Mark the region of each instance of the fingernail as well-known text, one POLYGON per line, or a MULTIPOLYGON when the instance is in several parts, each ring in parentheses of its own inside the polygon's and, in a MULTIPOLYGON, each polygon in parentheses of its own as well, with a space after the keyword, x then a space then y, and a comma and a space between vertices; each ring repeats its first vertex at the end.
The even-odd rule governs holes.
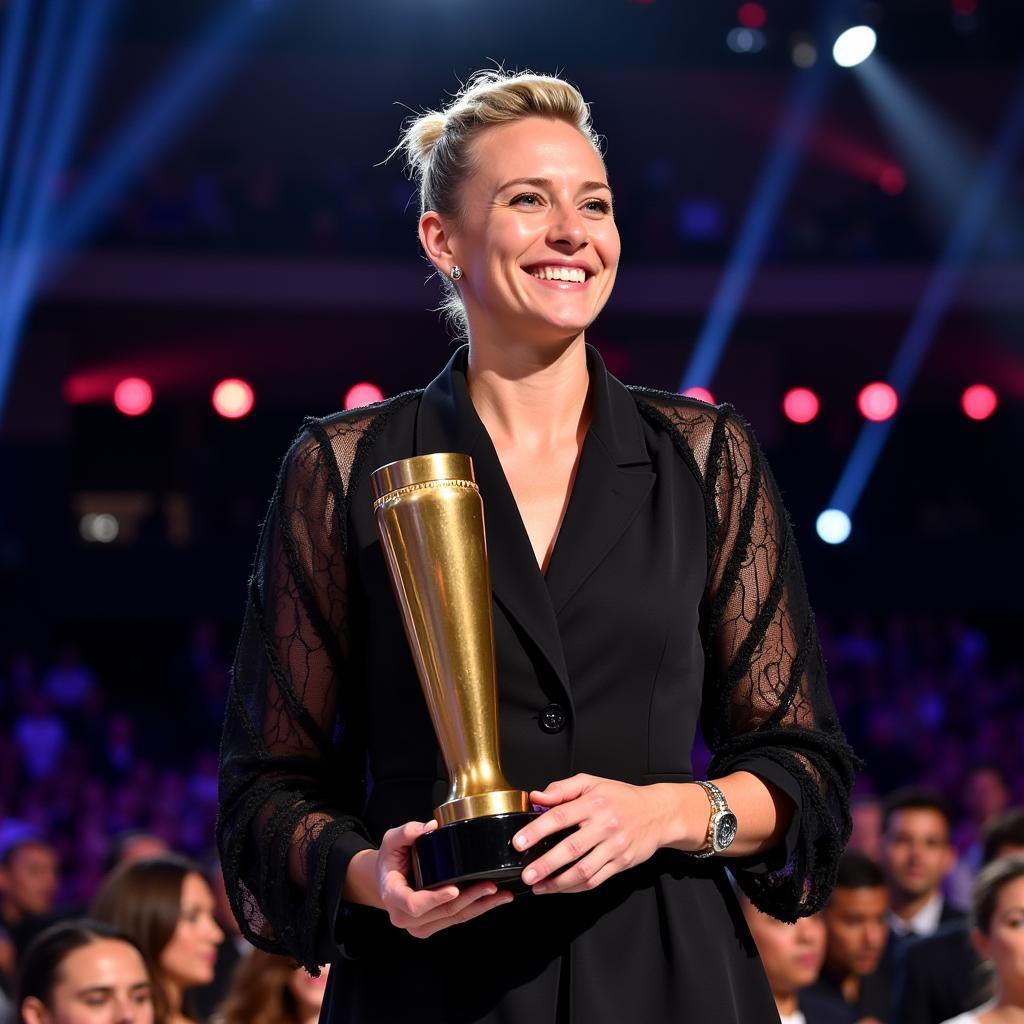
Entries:
POLYGON ((532 882, 536 879, 538 874, 537 871, 532 868, 528 868, 523 874, 523 880, 528 884, 532 882))
POLYGON ((514 839, 514 844, 516 848, 521 850, 526 848, 527 844, 526 836, 518 835, 514 839))
POLYGON ((549 887, 544 884, 540 884, 535 886, 532 891, 536 894, 543 894, 549 892, 549 887))

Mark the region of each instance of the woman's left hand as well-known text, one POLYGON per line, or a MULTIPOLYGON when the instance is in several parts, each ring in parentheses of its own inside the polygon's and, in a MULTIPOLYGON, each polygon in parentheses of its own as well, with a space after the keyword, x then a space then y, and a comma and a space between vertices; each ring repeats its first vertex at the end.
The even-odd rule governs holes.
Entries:
POLYGON ((544 790, 530 792, 531 800, 536 804, 550 808, 513 837, 515 847, 521 850, 529 848, 542 838, 574 826, 579 828, 523 870, 522 879, 536 893, 579 892, 596 888, 614 874, 648 860, 665 840, 672 817, 678 810, 672 787, 661 784, 638 786, 579 773, 568 779, 554 782, 544 790), (550 876, 569 864, 573 865, 554 877, 550 876))

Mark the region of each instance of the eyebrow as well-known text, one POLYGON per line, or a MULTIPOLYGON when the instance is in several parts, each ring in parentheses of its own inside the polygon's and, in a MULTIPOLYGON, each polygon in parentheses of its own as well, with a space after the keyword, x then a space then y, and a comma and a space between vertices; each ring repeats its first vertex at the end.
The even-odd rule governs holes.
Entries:
MULTIPOLYGON (((510 187, 519 184, 527 184, 539 187, 551 188, 553 183, 550 179, 539 177, 521 177, 506 182, 497 189, 495 195, 510 187)), ((585 191, 595 189, 605 189, 611 194, 611 188, 607 183, 599 181, 586 181, 581 183, 579 191, 585 191)))
MULTIPOLYGON (((90 986, 75 993, 76 998, 92 994, 104 994, 114 992, 114 986, 90 986)), ((137 982, 130 987, 130 991, 133 992, 142 989, 150 990, 151 984, 147 981, 145 982, 137 982)))

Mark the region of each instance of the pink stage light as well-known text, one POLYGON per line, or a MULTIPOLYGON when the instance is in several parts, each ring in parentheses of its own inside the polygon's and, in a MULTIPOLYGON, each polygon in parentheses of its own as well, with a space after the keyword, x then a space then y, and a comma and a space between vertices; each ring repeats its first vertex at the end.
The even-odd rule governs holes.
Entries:
POLYGON ((697 386, 688 388, 681 393, 685 396, 695 398, 710 404, 716 404, 712 394, 708 389, 697 386))
POLYGON ((114 389, 113 400, 116 408, 123 414, 130 416, 136 416, 144 414, 152 406, 153 398, 153 392, 149 383, 144 379, 137 377, 129 377, 121 380, 114 389))
POLYGON ((882 170, 878 177, 878 184, 882 191, 891 196, 899 195, 905 190, 907 182, 906 175, 903 169, 896 165, 889 165, 882 170))
POLYGON ((254 394, 250 385, 243 380, 236 378, 222 380, 215 388, 212 395, 212 402, 215 409, 221 416, 231 419, 235 419, 243 417, 251 411, 254 403, 254 394))
POLYGON ((897 410, 899 402, 896 391, 888 384, 883 382, 874 382, 864 387, 858 395, 858 407, 863 416, 870 421, 879 422, 884 421, 892 417, 897 410))
POLYGON ((381 401, 384 397, 382 390, 375 384, 367 382, 361 382, 352 386, 345 394, 344 409, 353 409, 381 401))
POLYGON ((784 397, 783 404, 784 413, 789 420, 798 424, 804 424, 812 421, 818 415, 820 404, 817 396, 811 389, 800 387, 789 389, 784 397))
POLYGON ((737 13, 737 19, 740 25, 749 29, 761 29, 765 24, 767 19, 766 10, 762 4, 755 2, 746 2, 739 7, 737 13))
POLYGON ((989 418, 994 412, 999 404, 995 391, 989 386, 982 384, 976 384, 966 388, 961 397, 961 406, 965 414, 971 419, 980 421, 989 418))

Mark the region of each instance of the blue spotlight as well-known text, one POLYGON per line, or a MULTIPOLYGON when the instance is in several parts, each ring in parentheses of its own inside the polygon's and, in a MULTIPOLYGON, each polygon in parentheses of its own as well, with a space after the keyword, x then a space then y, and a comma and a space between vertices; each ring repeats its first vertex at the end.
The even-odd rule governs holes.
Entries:
POLYGON ((30 0, 13 0, 9 7, 9 20, 4 34, 2 54, 0 54, 0 186, 3 180, 3 168, 6 157, 6 143, 12 119, 11 111, 16 85, 19 79, 29 18, 30 0))
MULTIPOLYGON (((817 118, 826 94, 831 70, 827 62, 818 62, 813 68, 800 73, 777 134, 777 140, 763 169, 754 194, 747 209, 743 224, 702 327, 689 363, 680 381, 679 392, 695 386, 710 387, 729 336, 741 309, 746 292, 759 263, 773 225, 794 177, 807 135, 817 118)), ((845 5, 845 0, 834 0, 823 21, 827 25, 845 5)))
POLYGON ((821 513, 816 520, 816 530, 820 538, 827 543, 837 545, 846 541, 851 533, 851 521, 847 513, 838 508, 829 508, 821 513))
MULTIPOLYGON (((974 182, 947 241, 940 264, 936 268, 898 350, 887 379, 902 399, 910 388, 940 322, 956 292, 960 275, 1004 188, 1024 144, 1024 76, 1019 77, 998 137, 987 160, 974 182)), ((885 421, 865 424, 843 471, 830 504, 852 515, 895 421, 895 417, 885 421)))

